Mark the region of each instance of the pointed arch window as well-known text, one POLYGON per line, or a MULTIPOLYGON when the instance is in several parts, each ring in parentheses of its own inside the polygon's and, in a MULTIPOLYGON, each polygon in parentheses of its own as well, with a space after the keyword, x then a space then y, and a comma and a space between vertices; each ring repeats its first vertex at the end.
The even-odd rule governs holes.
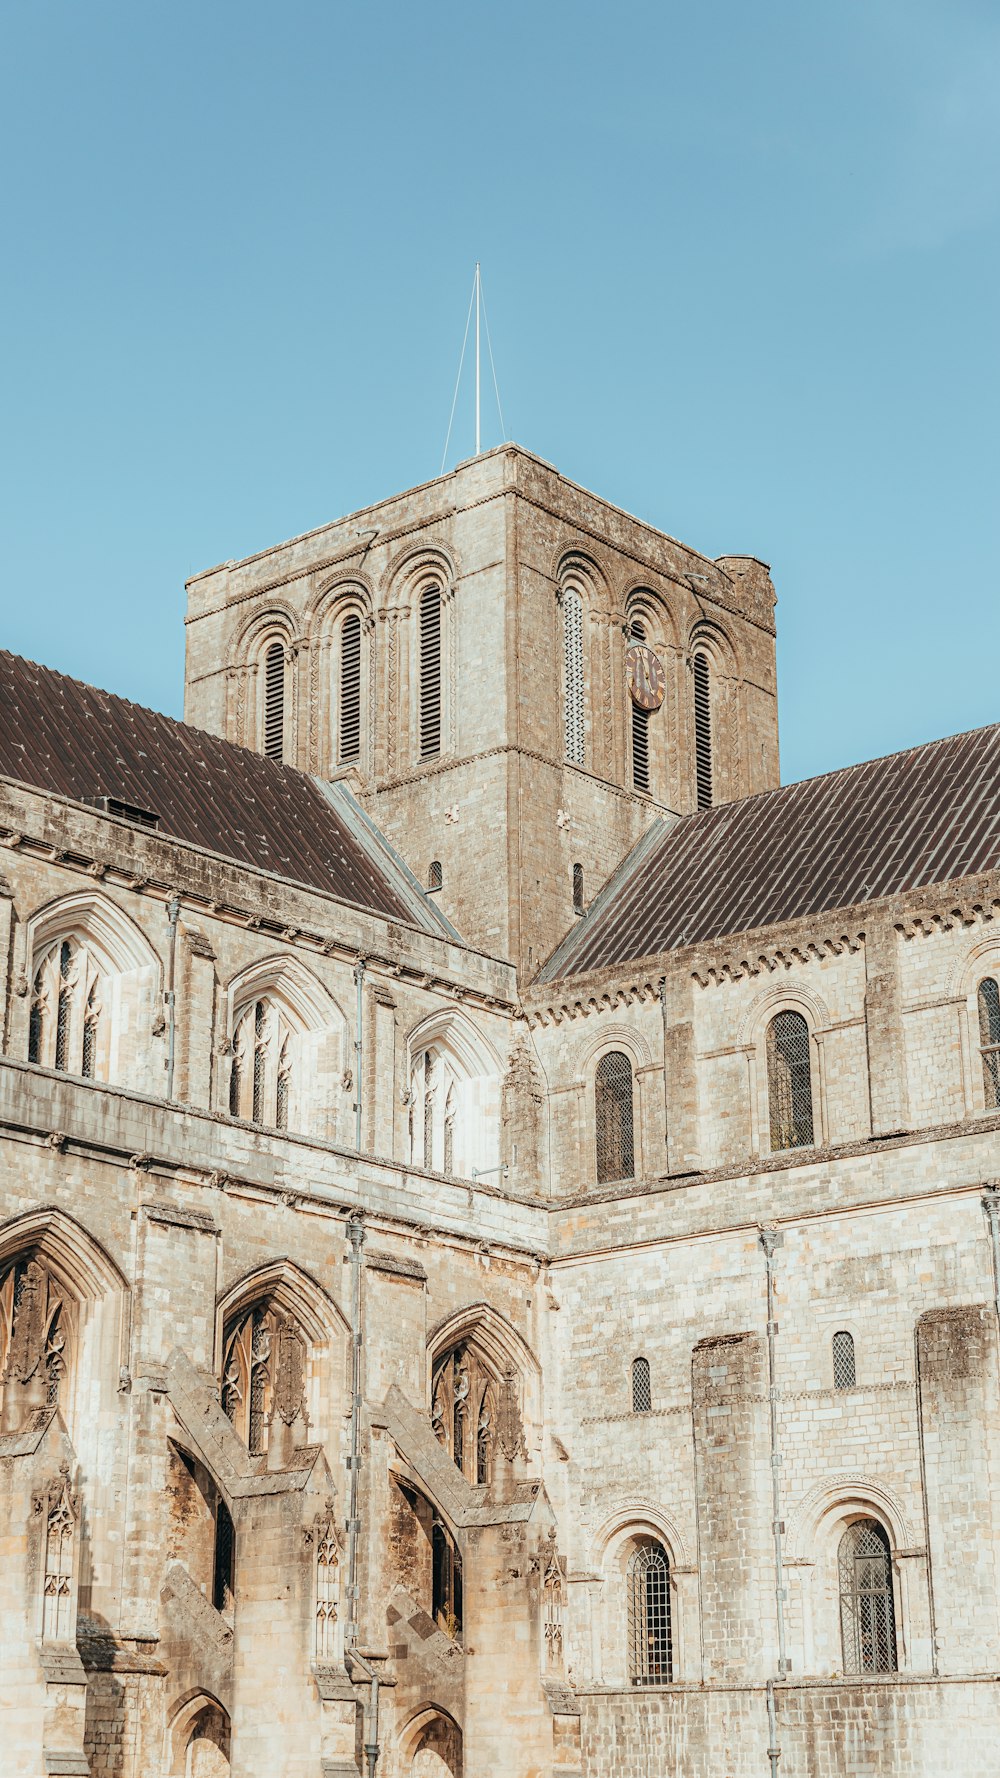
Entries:
POLYGON ((435 585, 425 586, 421 594, 419 609, 420 694, 419 717, 419 741, 421 759, 436 756, 441 752, 442 721, 442 628, 441 589, 435 585))
POLYGON ((979 1020, 980 1046, 984 1079, 985 1102, 987 1109, 1000 1109, 1000 983, 992 977, 987 977, 980 983, 977 998, 979 1020))
MULTIPOLYGON (((646 792, 650 789, 649 750, 649 727, 650 713, 630 700, 631 710, 633 784, 636 789, 646 792)), ((646 639, 645 625, 638 619, 633 617, 630 625, 629 638, 631 643, 644 643, 646 639)))
POLYGON ((563 618, 564 676, 564 723, 565 759, 572 763, 582 765, 584 761, 583 621, 583 608, 581 595, 575 587, 567 587, 562 596, 563 618))
POLYGON ((282 642, 274 641, 265 650, 264 665, 263 751, 268 758, 281 761, 284 755, 285 717, 285 650, 282 642))
POLYGON ((239 1013, 234 1027, 229 1096, 230 1115, 266 1127, 282 1130, 288 1128, 292 1085, 291 1044, 292 1031, 282 1008, 269 996, 253 1002, 239 1013))
POLYGON ((766 1050, 771 1150, 775 1151, 813 1145, 814 1131, 809 1027, 804 1016, 798 1012, 787 1010, 778 1013, 767 1027, 766 1050))
POLYGON ((703 651, 697 651, 693 663, 695 727, 695 752, 697 808, 701 810, 711 807, 713 802, 713 774, 711 696, 711 669, 708 655, 703 651))
POLYGON ((855 1342, 851 1333, 841 1329, 833 1334, 832 1349, 834 1384, 837 1390, 856 1388, 855 1342))
POLYGON ((432 1426, 435 1434, 465 1477, 472 1485, 486 1485, 492 1480, 494 1454, 498 1426, 500 1381, 473 1343, 463 1342, 451 1350, 435 1367, 432 1382, 432 1426))
POLYGON ((340 636, 340 685, 338 759, 341 764, 359 760, 361 751, 361 677, 362 661, 361 638, 361 618, 357 612, 348 612, 342 620, 340 636))
POLYGON ((864 1519, 851 1526, 841 1540, 838 1557, 842 1640, 844 1671, 848 1674, 891 1672, 897 1671, 896 1635, 889 1541, 883 1528, 875 1519, 864 1519))
POLYGON ((633 1077, 630 1060, 623 1051, 610 1051, 599 1060, 595 1076, 595 1107, 597 1182, 602 1183, 634 1177, 633 1077))
POLYGON ((33 981, 29 1026, 28 1060, 54 1069, 93 1079, 107 1077, 107 1032, 103 1014, 106 986, 103 974, 88 947, 76 936, 68 936, 50 947, 36 969, 33 981))
POLYGON ((412 1054, 409 1096, 409 1146, 411 1163, 429 1170, 469 1179, 474 1168, 484 1171, 494 1166, 497 1159, 499 1082, 494 1073, 479 1072, 486 1064, 444 1036, 428 1041, 412 1054))
POLYGON ((632 1407, 634 1413, 648 1413, 652 1410, 651 1373, 649 1362, 644 1356, 634 1358, 631 1369, 632 1407))
POLYGON ((307 1422, 305 1400, 308 1346, 295 1320, 266 1299, 241 1312, 228 1323, 224 1334, 221 1394, 221 1405, 253 1457, 267 1453, 277 1426, 287 1428, 293 1443, 301 1444, 307 1422))
POLYGON ((636 1541, 628 1560, 626 1577, 627 1583, 628 1661, 630 1682, 636 1686, 667 1684, 672 1678, 671 1614, 669 1562, 665 1548, 653 1538, 644 1537, 636 1541))

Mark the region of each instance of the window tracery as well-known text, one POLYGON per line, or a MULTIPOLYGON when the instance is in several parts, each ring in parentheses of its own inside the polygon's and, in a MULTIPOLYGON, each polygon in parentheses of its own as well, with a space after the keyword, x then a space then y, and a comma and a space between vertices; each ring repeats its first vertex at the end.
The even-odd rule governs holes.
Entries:
POLYGON ((432 1385, 432 1429, 466 1479, 475 1486, 487 1484, 492 1480, 494 1452, 498 1429, 498 1379, 473 1346, 463 1342, 448 1353, 435 1369, 432 1385))
POLYGON ((985 1103, 987 1109, 1000 1109, 1000 983, 992 977, 987 977, 980 984, 977 996, 979 1023, 980 1051, 983 1067, 985 1103))
POLYGON ((429 1039, 412 1053, 409 1096, 409 1149, 411 1162, 430 1170, 464 1178, 470 1178, 474 1167, 484 1171, 495 1163, 498 1134, 499 1082, 495 1074, 483 1072, 485 1062, 459 1043, 452 1045, 447 1034, 429 1039))
POLYGON ((669 1561, 666 1549, 652 1537, 643 1537, 636 1540, 626 1565, 628 1666, 630 1682, 635 1686, 665 1684, 670 1682, 672 1675, 671 1614, 669 1561))
POLYGON ((57 1481, 34 1499, 35 1511, 44 1517, 44 1559, 42 1613, 42 1640, 48 1643, 75 1643, 76 1612, 75 1543, 78 1519, 78 1497, 70 1490, 68 1465, 63 1464, 57 1481))
POLYGON ((338 1659, 339 1614, 339 1582, 340 1544, 337 1525, 331 1502, 324 1513, 316 1518, 312 1532, 315 1556, 315 1658, 322 1663, 338 1659))
POLYGON ((562 1567, 555 1545, 555 1527, 549 1532, 549 1546, 542 1555, 542 1610, 543 1656, 546 1669, 550 1672, 561 1672, 563 1668, 564 1650, 564 1580, 562 1567))
POLYGON ((29 1027, 28 1061, 57 1070, 92 1078, 107 1078, 107 1046, 102 1015, 105 996, 103 973, 88 946, 79 938, 70 934, 51 945, 36 968, 33 980, 29 1027))
POLYGON ((845 1673, 872 1673, 897 1671, 895 1620, 889 1543, 885 1531, 877 1521, 869 1518, 860 1520, 848 1529, 841 1541, 838 1553, 842 1646, 845 1673))
POLYGON ((771 1150, 775 1151, 812 1145, 814 1141, 812 1087, 809 1026, 803 1014, 792 1010, 785 1010, 776 1014, 767 1027, 766 1052, 771 1150))
POLYGON ((221 1397, 222 1407, 253 1456, 277 1455, 281 1461, 289 1448, 303 1442, 308 1422, 305 1401, 307 1345, 294 1319, 265 1300, 244 1311, 229 1326, 224 1335, 221 1397), (282 1449, 275 1449, 276 1436, 282 1449))
POLYGON ((30 1254, 17 1260, 0 1277, 0 1357, 4 1363, 0 1383, 3 1399, 0 1430, 10 1433, 21 1429, 35 1411, 58 1405, 66 1364, 68 1310, 61 1291, 46 1268, 30 1254))
POLYGON ((266 996, 252 1002, 239 1013, 233 1033, 229 1099, 230 1114, 256 1124, 281 1130, 288 1128, 292 1082, 291 1045, 292 1030, 284 1010, 274 998, 266 996))

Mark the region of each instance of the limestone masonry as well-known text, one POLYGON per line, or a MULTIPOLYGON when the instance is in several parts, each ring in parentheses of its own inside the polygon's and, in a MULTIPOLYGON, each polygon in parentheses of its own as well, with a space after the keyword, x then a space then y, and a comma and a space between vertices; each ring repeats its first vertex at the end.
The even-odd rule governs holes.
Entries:
POLYGON ((0 1772, 15 1778, 866 1778, 996 1774, 1000 1749, 1000 726, 784 788, 779 781, 773 585, 753 557, 704 558, 506 445, 423 487, 189 583, 184 724, 7 655, 0 657, 0 1649, 0 1772))

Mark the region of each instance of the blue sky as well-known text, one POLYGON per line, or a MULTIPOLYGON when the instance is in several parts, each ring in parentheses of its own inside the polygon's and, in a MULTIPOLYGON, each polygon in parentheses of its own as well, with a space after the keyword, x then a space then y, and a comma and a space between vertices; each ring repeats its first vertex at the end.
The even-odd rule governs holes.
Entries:
MULTIPOLYGON (((787 780, 1000 718, 997 691, 998 298, 1000 277, 1000 11, 976 0, 854 0, 785 4, 469 4, 115 4, 6 0, 0 10, 0 119, 3 233, 0 518, 5 573, 0 644, 174 714, 182 707, 184 577, 222 559, 241 556, 436 474, 440 465, 474 260, 481 258, 508 433, 570 476, 709 554, 756 553, 770 562, 778 590, 782 765, 787 780)), ((462 390, 449 461, 471 454, 470 390, 462 390)), ((483 445, 500 436, 487 407, 483 445)))

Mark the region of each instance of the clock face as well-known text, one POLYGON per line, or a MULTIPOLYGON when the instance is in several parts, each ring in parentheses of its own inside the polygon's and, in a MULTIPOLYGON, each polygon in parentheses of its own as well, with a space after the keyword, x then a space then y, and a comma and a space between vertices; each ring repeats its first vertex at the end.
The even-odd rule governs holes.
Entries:
POLYGON ((656 711, 664 701, 666 685, 665 671, 659 658, 647 645, 635 643, 628 647, 625 658, 627 682, 630 696, 634 704, 645 711, 656 711))

